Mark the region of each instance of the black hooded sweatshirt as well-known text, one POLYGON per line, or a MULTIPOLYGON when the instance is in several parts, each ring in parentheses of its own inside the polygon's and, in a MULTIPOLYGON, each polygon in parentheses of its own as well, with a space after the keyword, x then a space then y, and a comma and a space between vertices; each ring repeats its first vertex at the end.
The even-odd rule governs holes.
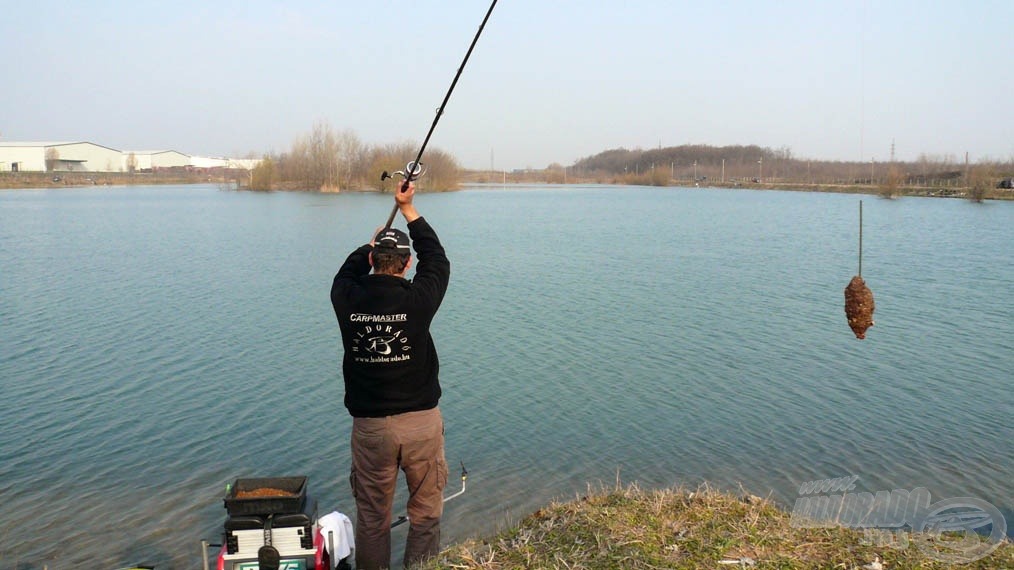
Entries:
POLYGON ((331 291, 331 300, 341 331, 344 349, 343 370, 345 389, 345 405, 353 417, 381 417, 413 411, 427 410, 437 406, 441 393, 438 377, 439 365, 437 353, 428 329, 449 285, 450 264, 435 232, 422 217, 408 224, 409 233, 418 261, 413 281, 390 275, 371 274, 368 256, 373 247, 368 244, 360 247, 350 254, 335 276, 331 291))

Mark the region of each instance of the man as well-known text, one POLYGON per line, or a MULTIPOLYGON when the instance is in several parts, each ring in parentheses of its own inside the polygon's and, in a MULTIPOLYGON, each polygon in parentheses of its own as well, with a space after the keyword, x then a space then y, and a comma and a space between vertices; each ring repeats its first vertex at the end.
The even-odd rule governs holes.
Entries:
POLYGON ((389 568, 391 555, 390 532, 393 499, 399 467, 405 474, 410 494, 407 507, 410 524, 404 556, 406 566, 438 553, 443 493, 448 474, 444 453, 443 421, 437 406, 441 392, 438 377, 438 357, 428 329, 448 287, 450 264, 435 232, 413 206, 414 184, 394 196, 405 220, 419 261, 413 281, 404 278, 412 263, 409 236, 392 227, 376 233, 372 241, 351 253, 334 278, 330 296, 340 326, 344 349, 343 369, 346 407, 353 417, 351 485, 357 508, 355 538, 357 570, 389 568))

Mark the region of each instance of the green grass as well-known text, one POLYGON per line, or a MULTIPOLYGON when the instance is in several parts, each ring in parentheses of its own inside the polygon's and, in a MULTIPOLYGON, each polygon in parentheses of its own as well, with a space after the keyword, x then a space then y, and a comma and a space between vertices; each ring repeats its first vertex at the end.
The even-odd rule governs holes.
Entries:
POLYGON ((790 525, 790 514, 769 501, 754 497, 740 498, 705 487, 692 491, 677 489, 646 491, 634 486, 588 494, 571 502, 554 503, 530 515, 516 525, 488 539, 475 539, 450 547, 422 568, 429 570, 507 569, 522 568, 594 569, 653 569, 740 568, 744 565, 719 562, 750 559, 755 569, 859 569, 876 561, 886 570, 947 568, 978 569, 1014 568, 1014 547, 1007 541, 985 558, 958 566, 936 560, 915 546, 916 536, 904 548, 872 544, 862 530, 839 528, 797 528, 790 525))

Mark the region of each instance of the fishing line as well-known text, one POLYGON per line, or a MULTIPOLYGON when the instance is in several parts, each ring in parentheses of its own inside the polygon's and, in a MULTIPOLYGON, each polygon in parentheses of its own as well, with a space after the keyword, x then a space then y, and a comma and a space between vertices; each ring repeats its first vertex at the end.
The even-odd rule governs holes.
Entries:
POLYGON ((861 278, 862 274, 862 259, 863 237, 863 218, 862 199, 859 202, 859 238, 858 261, 858 271, 857 275, 861 278))
MULTIPOLYGON (((415 160, 407 165, 406 172, 396 172, 404 177, 399 192, 407 191, 409 182, 418 178, 423 173, 421 159, 424 151, 429 141, 464 68, 490 16, 498 0, 493 0, 474 37, 441 104, 437 109, 433 122, 416 156, 415 160)), ((398 206, 396 203, 383 229, 390 228, 398 211, 398 206)), ((381 181, 391 177, 385 170, 381 177, 381 181)))
POLYGON ((845 290, 845 311, 849 325, 857 339, 864 339, 867 329, 874 325, 873 316, 875 309, 875 303, 873 293, 862 278, 863 218, 862 200, 859 200, 859 250, 858 273, 851 280, 845 290))

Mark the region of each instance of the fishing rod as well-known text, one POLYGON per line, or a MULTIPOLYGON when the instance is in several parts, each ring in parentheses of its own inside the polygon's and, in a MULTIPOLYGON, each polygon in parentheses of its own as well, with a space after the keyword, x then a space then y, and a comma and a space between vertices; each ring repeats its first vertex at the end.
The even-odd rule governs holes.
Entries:
MULTIPOLYGON (((424 151, 453 91, 470 56, 498 0, 493 0, 467 51, 441 104, 437 109, 433 122, 418 152, 414 161, 408 163, 405 171, 398 171, 394 172, 404 178, 399 190, 401 192, 407 191, 410 182, 420 177, 424 173, 421 159, 424 151)), ((398 210, 398 206, 396 203, 383 229, 390 229, 398 210)), ((385 170, 381 176, 381 181, 394 177, 385 170)))

